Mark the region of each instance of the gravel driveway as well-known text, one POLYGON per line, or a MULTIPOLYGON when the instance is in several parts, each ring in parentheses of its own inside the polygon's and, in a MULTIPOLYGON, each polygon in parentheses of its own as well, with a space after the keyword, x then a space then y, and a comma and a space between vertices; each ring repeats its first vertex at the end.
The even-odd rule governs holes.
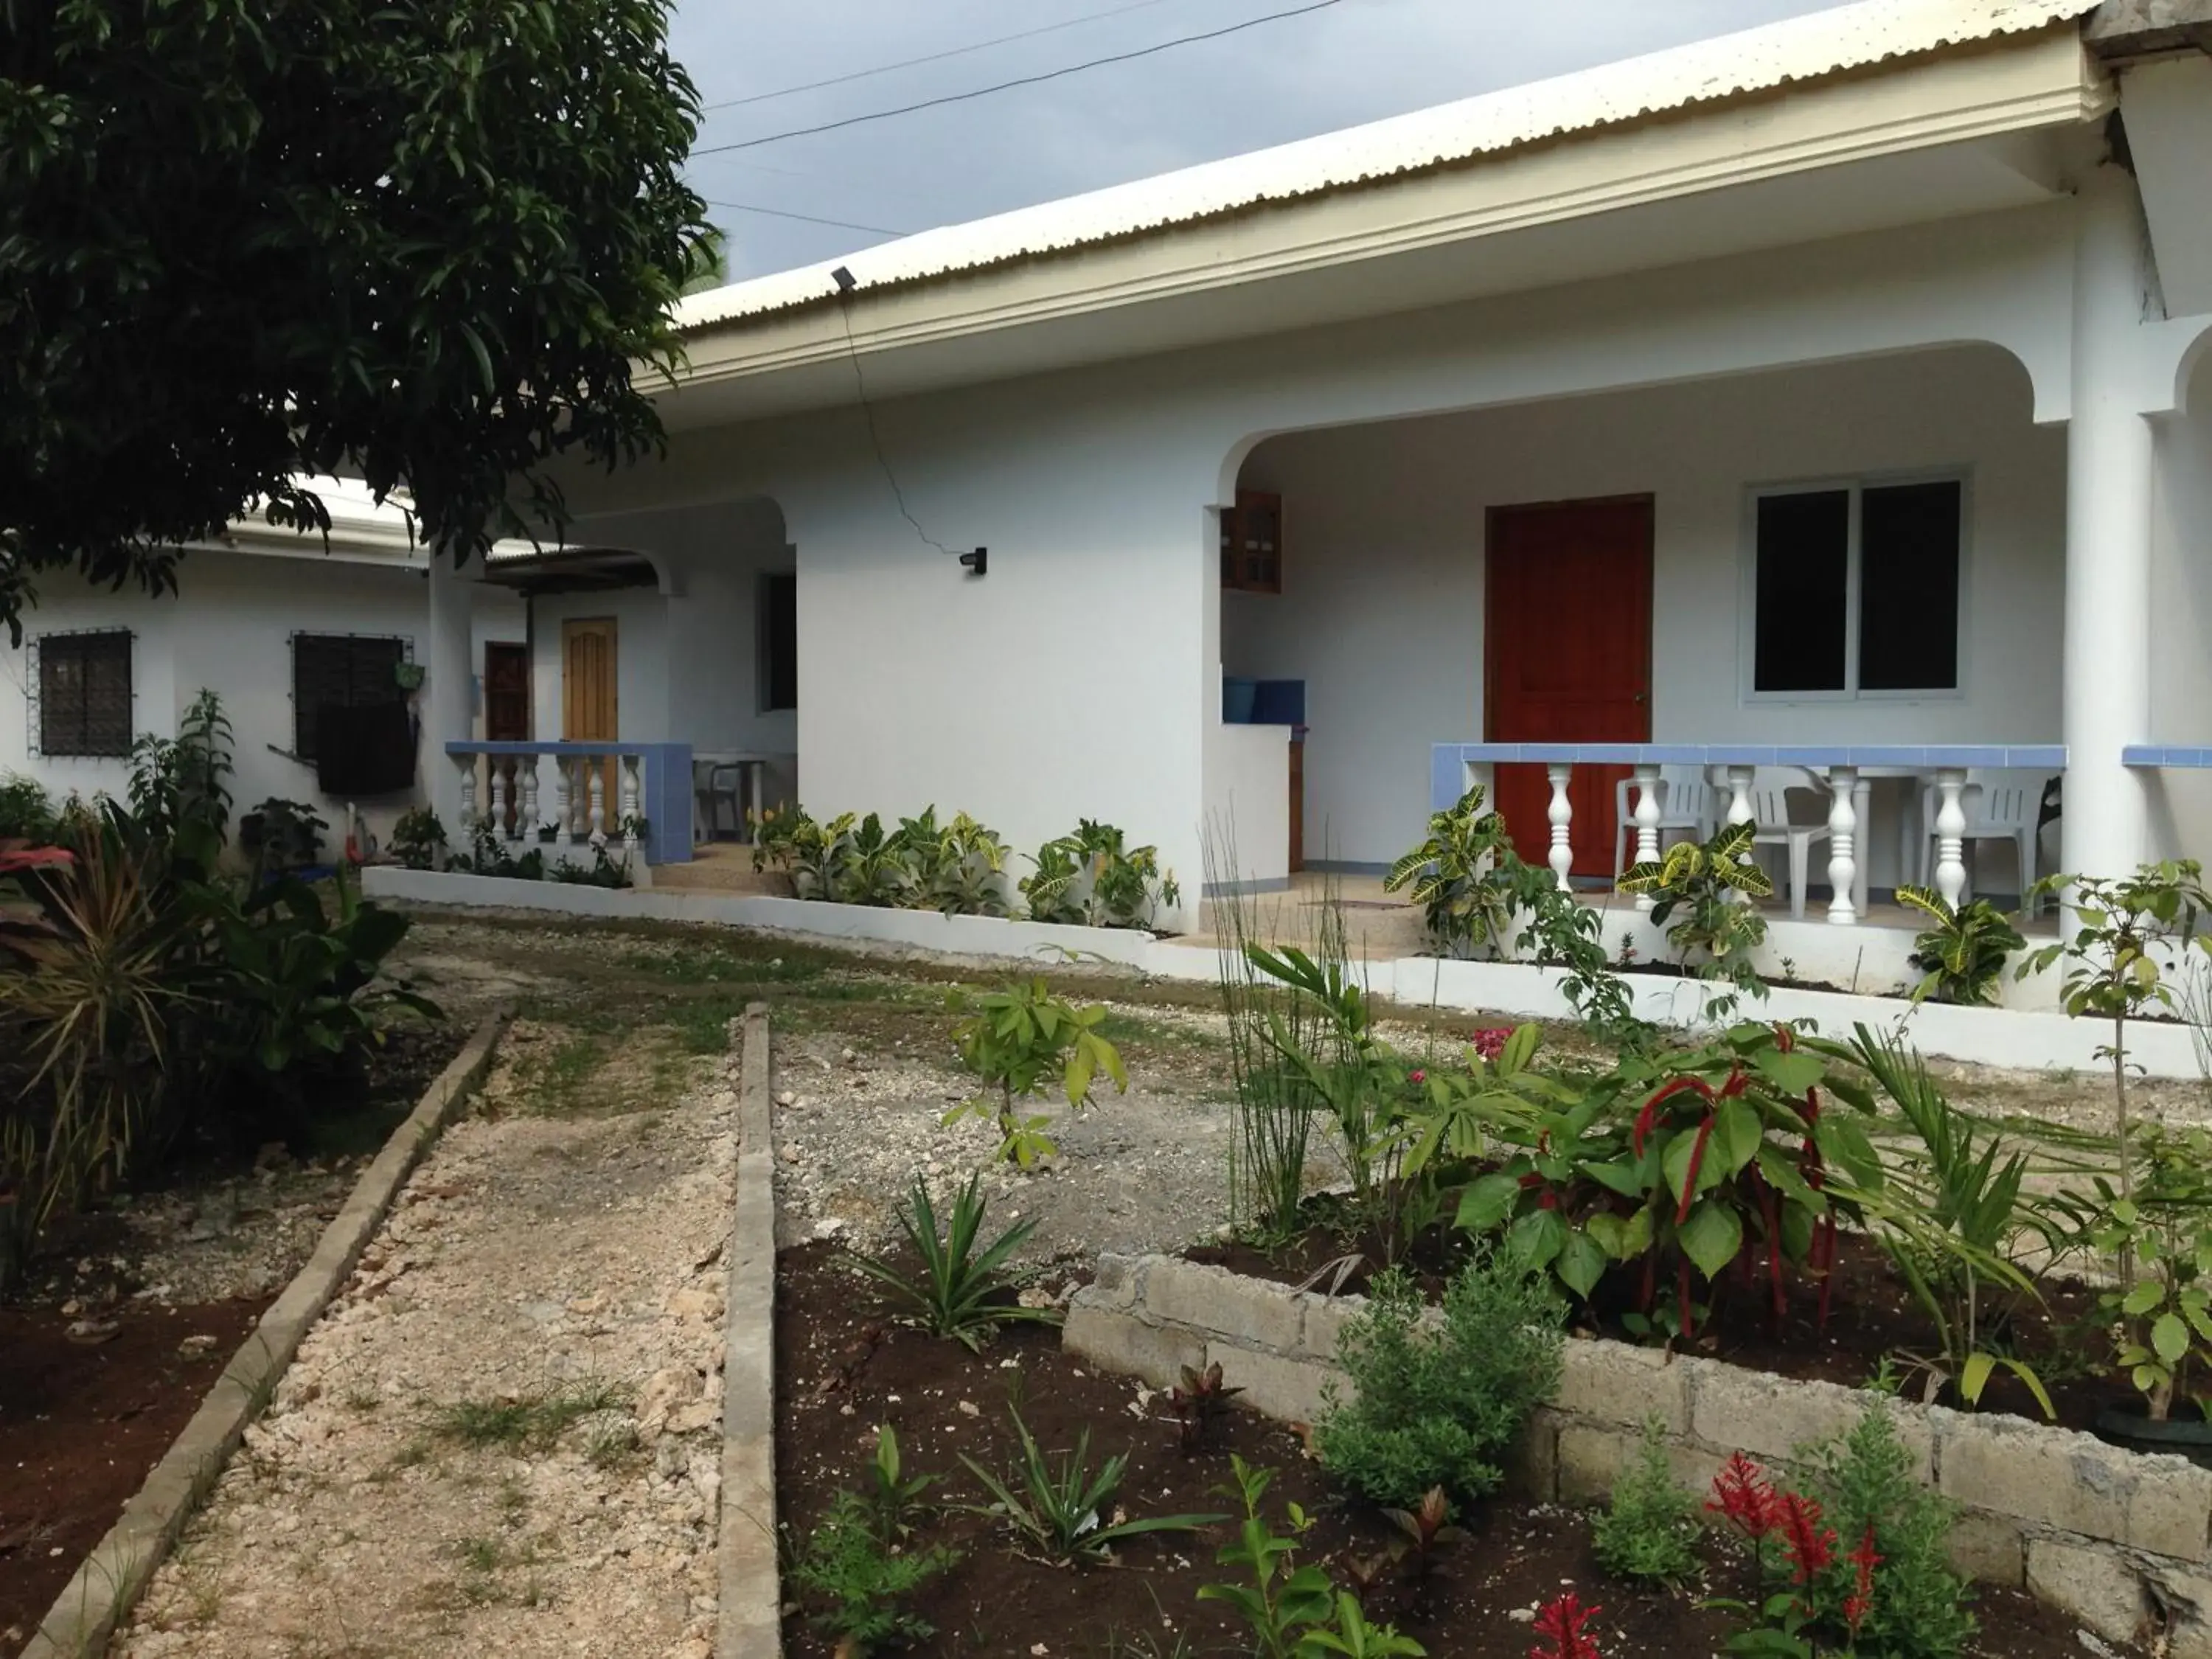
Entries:
POLYGON ((520 1023, 477 1108, 434 1148, 334 1307, 310 1334, 277 1394, 112 1651, 126 1659, 708 1659, 714 1629, 723 1267, 734 1170, 735 1099, 726 1060, 671 1060, 639 1042, 556 1091, 538 1057, 550 1035, 520 1023))

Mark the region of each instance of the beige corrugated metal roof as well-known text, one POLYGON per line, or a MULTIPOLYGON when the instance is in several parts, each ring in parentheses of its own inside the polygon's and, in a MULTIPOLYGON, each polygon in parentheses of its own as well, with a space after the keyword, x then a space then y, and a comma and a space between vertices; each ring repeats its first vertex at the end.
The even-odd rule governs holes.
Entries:
POLYGON ((863 291, 896 287, 1361 185, 1599 129, 2076 20, 2094 9, 2097 0, 1865 0, 1805 16, 988 218, 921 233, 833 260, 693 295, 678 306, 678 324, 694 330, 825 300, 835 292, 831 270, 847 265, 863 291))

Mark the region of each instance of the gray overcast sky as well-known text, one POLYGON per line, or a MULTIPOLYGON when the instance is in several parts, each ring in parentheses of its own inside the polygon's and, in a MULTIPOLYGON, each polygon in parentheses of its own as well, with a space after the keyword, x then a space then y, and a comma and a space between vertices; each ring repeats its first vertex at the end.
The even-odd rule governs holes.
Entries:
MULTIPOLYGON (((1825 0, 1341 0, 1327 9, 1152 56, 971 101, 692 161, 693 186, 717 204, 746 204, 900 232, 948 224, 1821 9, 1825 0)), ((730 143, 978 87, 1238 22, 1308 0, 678 0, 673 42, 708 102, 739 99, 1103 12, 1121 12, 1023 40, 844 84, 709 112, 698 146, 730 143)), ((866 231, 811 225, 718 206, 711 211, 728 233, 733 279, 806 264, 884 240, 866 231)))

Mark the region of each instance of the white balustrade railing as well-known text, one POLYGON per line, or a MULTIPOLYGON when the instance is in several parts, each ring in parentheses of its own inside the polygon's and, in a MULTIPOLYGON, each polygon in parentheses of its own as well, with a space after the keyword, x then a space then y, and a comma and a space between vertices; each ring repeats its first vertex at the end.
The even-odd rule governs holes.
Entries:
POLYGON ((688 857, 690 841, 690 763, 689 745, 655 744, 542 744, 457 742, 447 744, 447 756, 458 775, 460 823, 450 839, 457 849, 471 844, 483 828, 505 843, 531 842, 557 848, 616 851, 634 860, 642 856, 656 862, 688 857), (680 821, 664 828, 651 823, 648 803, 656 787, 678 804, 680 821), (541 817, 541 807, 550 799, 550 816, 541 817))
MULTIPOLYGON (((1506 763, 1541 763, 1549 783, 1547 863, 1562 890, 1569 887, 1574 863, 1572 782, 1577 763, 1632 768, 1635 861, 1654 861, 1661 855, 1666 801, 1663 765, 1698 765, 1714 780, 1726 779, 1725 823, 1755 823, 1754 782, 1760 765, 1782 767, 1826 778, 1829 799, 1825 829, 1829 843, 1826 872, 1832 894, 1826 915, 1830 924, 1851 927, 1863 920, 1866 891, 1864 845, 1869 772, 1931 777, 1939 805, 1931 826, 1936 841, 1935 885, 1948 902, 1960 904, 1968 881, 1964 854, 1969 766, 2063 770, 2066 751, 2055 745, 1893 747, 1808 750, 1717 745, 1483 744, 1437 745, 1432 776, 1436 806, 1446 806, 1483 769, 1506 763)), ((1637 909, 1649 913, 1656 901, 1649 893, 1637 897, 1637 909)), ((2206 750, 2199 763, 2212 767, 2212 750, 2206 750)), ((2161 763, 2131 758, 2130 764, 2161 763)))

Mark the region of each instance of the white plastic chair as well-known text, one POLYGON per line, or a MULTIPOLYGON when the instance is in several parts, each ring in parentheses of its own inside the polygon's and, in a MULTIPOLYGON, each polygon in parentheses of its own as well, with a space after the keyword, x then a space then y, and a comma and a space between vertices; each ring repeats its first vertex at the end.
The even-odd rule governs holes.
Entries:
POLYGON ((1748 791, 1748 800, 1755 825, 1754 846, 1780 846, 1787 848, 1789 897, 1792 919, 1804 919, 1811 843, 1829 839, 1830 832, 1824 817, 1819 823, 1798 823, 1791 813, 1789 795, 1801 787, 1817 795, 1825 792, 1811 773, 1760 769, 1748 791))
MULTIPOLYGON (((1696 767, 1662 767, 1661 774, 1659 836, 1662 848, 1670 832, 1687 832, 1703 842, 1717 829, 1721 810, 1713 790, 1696 767)), ((1628 866, 1628 850, 1638 828, 1633 818, 1635 782, 1632 776, 1616 781, 1616 836, 1614 873, 1616 882, 1628 866)))
MULTIPOLYGON (((2026 895, 2036 878, 2040 809, 2046 781, 2039 775, 1969 769, 1960 805, 1967 822, 1961 838, 1968 858, 1968 882, 1961 900, 1972 896, 1972 847, 1979 841, 2009 841, 2015 850, 2021 894, 2026 895)), ((1932 781, 1923 787, 1918 882, 1923 887, 1931 885, 1938 839, 1936 820, 1942 805, 1939 788, 1932 781)), ((2029 905, 2031 915, 2041 908, 2039 899, 2029 905)))

